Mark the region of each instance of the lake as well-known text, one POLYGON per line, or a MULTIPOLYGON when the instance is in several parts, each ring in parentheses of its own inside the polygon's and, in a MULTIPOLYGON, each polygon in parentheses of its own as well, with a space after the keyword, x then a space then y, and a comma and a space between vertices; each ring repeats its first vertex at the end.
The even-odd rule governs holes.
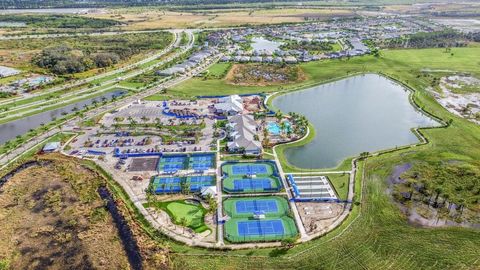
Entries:
POLYGON ((274 41, 268 40, 262 37, 254 37, 253 36, 251 45, 254 51, 268 51, 273 52, 279 48, 283 43, 274 41))
POLYGON ((273 105, 285 113, 294 112, 305 115, 310 122, 315 127, 316 137, 309 143, 300 147, 287 148, 285 152, 288 162, 295 166, 303 168, 328 168, 336 166, 348 157, 357 156, 362 152, 371 152, 419 142, 418 138, 411 132, 411 128, 439 125, 436 121, 421 113, 413 107, 408 98, 410 92, 404 87, 384 77, 374 74, 365 74, 286 94, 273 99, 273 105))
POLYGON ((116 91, 109 92, 94 98, 90 98, 85 100, 68 105, 64 107, 52 110, 46 111, 30 116, 26 117, 10 122, 0 125, 0 144, 13 139, 18 135, 22 135, 26 133, 31 129, 35 129, 41 126, 42 123, 45 124, 49 123, 54 118, 60 118, 67 114, 74 112, 76 107, 79 111, 80 110, 84 109, 83 105, 91 105, 95 99, 99 104, 104 96, 107 100, 126 94, 126 91, 122 90, 114 90, 116 91))

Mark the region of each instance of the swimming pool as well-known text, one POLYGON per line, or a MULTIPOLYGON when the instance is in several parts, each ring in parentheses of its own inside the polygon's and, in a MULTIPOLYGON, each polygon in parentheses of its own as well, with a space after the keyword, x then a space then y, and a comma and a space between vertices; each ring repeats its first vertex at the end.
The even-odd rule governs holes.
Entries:
MULTIPOLYGON (((281 134, 281 130, 280 125, 276 122, 268 122, 267 124, 267 128, 268 132, 272 135, 279 135, 281 134)), ((286 121, 285 122, 285 127, 283 131, 286 132, 287 132, 291 130, 291 126, 290 122, 286 121)))

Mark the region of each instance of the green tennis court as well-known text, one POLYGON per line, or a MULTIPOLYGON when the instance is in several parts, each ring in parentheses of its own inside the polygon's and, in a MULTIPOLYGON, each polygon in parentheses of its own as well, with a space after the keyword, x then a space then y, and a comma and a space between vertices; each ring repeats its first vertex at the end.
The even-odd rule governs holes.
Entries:
POLYGON ((254 193, 277 192, 281 190, 283 186, 277 169, 274 163, 270 161, 264 161, 260 162, 228 162, 222 165, 223 179, 223 188, 226 193, 254 193))
POLYGON ((224 227, 225 229, 225 237, 228 241, 236 243, 243 242, 252 242, 275 241, 295 237, 299 234, 293 219, 287 216, 283 216, 281 217, 277 217, 267 218, 259 220, 246 218, 238 218, 227 220, 224 227))
POLYGON ((230 162, 222 165, 222 172, 229 176, 234 176, 255 175, 274 175, 274 174, 278 175, 278 172, 273 164, 267 161, 263 162, 230 162))
POLYGON ((227 198, 223 203, 225 214, 231 218, 225 224, 225 236, 228 241, 235 242, 248 242, 271 241, 281 240, 287 238, 295 237, 298 233, 294 220, 288 216, 289 210, 288 202, 285 198, 278 196, 263 196, 261 197, 227 198))

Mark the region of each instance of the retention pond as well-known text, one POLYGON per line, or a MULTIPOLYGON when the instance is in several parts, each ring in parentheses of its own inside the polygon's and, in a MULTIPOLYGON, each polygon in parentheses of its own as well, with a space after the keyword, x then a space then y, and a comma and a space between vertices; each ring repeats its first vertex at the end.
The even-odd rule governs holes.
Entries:
POLYGON ((395 82, 384 77, 374 74, 365 74, 290 93, 276 97, 273 101, 273 106, 286 113, 293 112, 305 115, 315 129, 316 134, 313 140, 304 146, 288 148, 284 152, 289 163, 300 168, 328 168, 336 166, 348 157, 356 156, 363 152, 372 152, 420 142, 411 129, 413 128, 439 125, 436 121, 419 112, 409 101, 409 90, 395 82))

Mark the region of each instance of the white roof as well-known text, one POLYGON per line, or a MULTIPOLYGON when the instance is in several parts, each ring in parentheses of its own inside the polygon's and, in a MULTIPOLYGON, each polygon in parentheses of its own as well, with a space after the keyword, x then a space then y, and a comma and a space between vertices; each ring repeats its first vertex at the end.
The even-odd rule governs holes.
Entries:
POLYGON ((205 197, 206 196, 210 195, 212 196, 216 196, 217 192, 216 190, 216 186, 205 186, 201 188, 201 195, 205 197))

